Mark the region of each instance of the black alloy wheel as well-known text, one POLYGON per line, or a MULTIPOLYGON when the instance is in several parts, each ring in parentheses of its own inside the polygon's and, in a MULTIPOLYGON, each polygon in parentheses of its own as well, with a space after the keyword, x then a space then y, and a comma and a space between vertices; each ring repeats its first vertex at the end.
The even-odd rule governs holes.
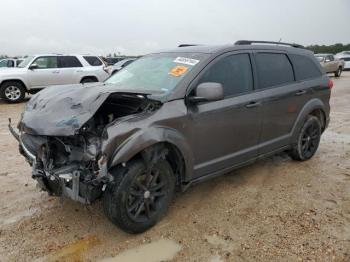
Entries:
POLYGON ((145 231, 157 223, 166 212, 174 195, 175 187, 175 178, 170 164, 164 160, 160 160, 149 169, 141 159, 129 162, 126 167, 119 169, 114 173, 115 183, 108 186, 104 195, 104 209, 106 214, 111 221, 125 231, 131 233, 140 233, 145 231))
POLYGON ((314 155, 318 148, 321 136, 321 126, 320 122, 318 118, 314 116, 308 116, 308 117, 300 131, 297 143, 293 147, 290 153, 290 155, 293 159, 301 161, 308 160, 314 155))

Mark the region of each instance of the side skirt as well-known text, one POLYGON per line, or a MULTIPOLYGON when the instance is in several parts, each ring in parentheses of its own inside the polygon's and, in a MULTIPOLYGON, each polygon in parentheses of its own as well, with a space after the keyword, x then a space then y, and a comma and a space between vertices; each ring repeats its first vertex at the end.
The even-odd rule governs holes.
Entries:
POLYGON ((256 157, 248 160, 242 163, 226 168, 220 170, 200 177, 192 180, 186 183, 182 184, 182 192, 186 191, 188 188, 199 183, 204 182, 211 179, 222 175, 228 173, 232 171, 251 164, 257 161, 258 160, 266 158, 290 149, 291 145, 288 145, 264 154, 259 155, 256 157))

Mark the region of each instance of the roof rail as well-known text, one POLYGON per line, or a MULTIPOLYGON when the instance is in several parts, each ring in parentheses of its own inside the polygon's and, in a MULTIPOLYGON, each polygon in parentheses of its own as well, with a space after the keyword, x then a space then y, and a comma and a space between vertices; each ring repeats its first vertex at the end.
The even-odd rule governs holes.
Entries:
POLYGON ((196 44, 181 44, 177 47, 186 47, 195 46, 199 46, 196 44))
POLYGON ((271 41, 265 41, 247 40, 240 40, 236 42, 235 41, 235 45, 243 45, 260 44, 269 44, 282 45, 289 46, 297 48, 305 48, 304 46, 294 43, 277 42, 271 41))

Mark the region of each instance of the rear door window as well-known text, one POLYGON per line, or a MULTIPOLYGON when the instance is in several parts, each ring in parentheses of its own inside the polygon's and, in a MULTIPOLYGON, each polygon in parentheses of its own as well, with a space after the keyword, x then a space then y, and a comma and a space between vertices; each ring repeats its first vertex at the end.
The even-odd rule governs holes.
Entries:
POLYGON ((57 57, 55 56, 49 56, 45 57, 39 57, 32 63, 35 64, 38 66, 38 69, 45 69, 56 68, 58 67, 57 62, 57 57))
POLYGON ((253 79, 250 59, 248 54, 237 54, 225 57, 221 59, 211 66, 209 68, 200 79, 198 83, 210 82, 214 82, 223 84, 225 98, 228 97, 245 93, 253 90, 253 79))
POLYGON ((290 57, 294 66, 295 73, 297 81, 298 80, 304 80, 318 77, 322 75, 321 71, 319 69, 315 63, 312 59, 306 56, 300 55, 296 55, 292 54, 294 55, 290 55, 290 57))
POLYGON ((101 60, 95 56, 84 56, 84 59, 90 64, 88 65, 95 66, 101 66, 102 64, 101 60))
POLYGON ((78 59, 77 57, 73 56, 62 56, 58 57, 58 64, 60 68, 71 68, 82 67, 82 65, 78 59))
POLYGON ((259 82, 258 88, 261 89, 277 86, 284 84, 290 83, 294 81, 294 75, 292 66, 288 58, 285 54, 273 53, 256 53, 255 56, 257 71, 259 82))
POLYGON ((8 60, 7 67, 14 67, 15 65, 14 60, 8 60))

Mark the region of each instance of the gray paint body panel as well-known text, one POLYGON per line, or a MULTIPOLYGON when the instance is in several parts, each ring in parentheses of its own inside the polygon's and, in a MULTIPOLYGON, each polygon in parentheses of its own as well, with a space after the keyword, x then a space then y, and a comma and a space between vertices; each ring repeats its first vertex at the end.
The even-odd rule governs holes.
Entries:
MULTIPOLYGON (((307 114, 316 109, 320 109, 324 112, 327 122, 329 118, 329 105, 330 91, 328 87, 328 77, 324 75, 314 79, 303 81, 297 81, 289 84, 263 90, 255 90, 250 93, 213 102, 203 103, 195 105, 188 103, 187 97, 190 92, 197 84, 196 80, 204 71, 211 62, 228 54, 239 53, 249 53, 252 58, 254 53, 258 50, 297 54, 313 57, 312 53, 304 49, 284 47, 254 46, 226 46, 222 47, 188 47, 171 50, 166 52, 201 52, 211 54, 183 78, 174 90, 167 95, 147 93, 163 102, 162 106, 154 112, 146 112, 113 122, 105 128, 106 138, 102 139, 102 151, 108 158, 108 168, 112 167, 128 161, 145 148, 161 142, 165 142, 173 145, 180 151, 185 161, 185 182, 224 171, 247 162, 253 161, 262 155, 277 151, 292 144, 307 114), (260 106, 253 108, 245 107, 251 102, 258 102, 260 106), (306 91, 302 96, 295 95, 300 91, 306 91)), ((102 88, 103 84, 96 84, 89 86, 66 86, 58 88, 48 88, 38 94, 29 102, 21 122, 22 127, 39 135, 56 136, 70 136, 75 134, 83 124, 91 118, 111 93, 116 93, 112 86, 102 88)), ((256 89, 258 84, 253 58, 254 85, 256 89)), ((118 92, 135 93, 131 90, 119 90, 118 92)))

